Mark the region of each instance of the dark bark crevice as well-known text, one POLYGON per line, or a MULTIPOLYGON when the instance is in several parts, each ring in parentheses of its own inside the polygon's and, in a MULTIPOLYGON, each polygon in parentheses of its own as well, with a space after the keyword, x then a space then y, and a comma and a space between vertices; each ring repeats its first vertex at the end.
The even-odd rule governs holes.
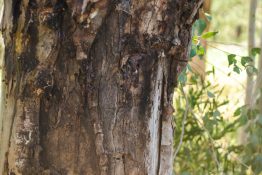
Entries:
MULTIPOLYGON (((162 133, 163 135, 162 130, 162 126, 163 116, 161 113, 159 120, 159 133, 158 148, 159 152, 158 150, 157 170, 157 174, 160 174, 161 160, 161 149, 162 133)), ((161 100, 160 100, 161 102, 160 107, 161 105, 160 109, 164 109, 165 99, 165 92, 164 94, 166 85, 167 81, 166 83, 166 78, 164 72, 163 73, 163 78, 162 87, 161 96, 161 100)))
POLYGON ((13 32, 16 32, 17 28, 17 24, 20 14, 21 14, 20 7, 22 0, 13 0, 12 5, 12 11, 13 21, 12 19, 13 25, 13 32))

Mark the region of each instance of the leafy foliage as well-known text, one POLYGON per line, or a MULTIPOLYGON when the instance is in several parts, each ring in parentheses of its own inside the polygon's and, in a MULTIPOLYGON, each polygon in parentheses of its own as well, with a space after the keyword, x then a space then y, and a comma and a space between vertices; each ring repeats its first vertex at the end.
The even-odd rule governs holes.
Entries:
POLYGON ((250 165, 254 174, 258 174, 262 173, 262 125, 261 120, 262 122, 262 116, 257 109, 249 109, 245 106, 241 108, 241 113, 238 115, 244 120, 240 121, 246 126, 245 131, 248 136, 248 140, 247 138, 245 145, 245 148, 241 155, 245 164, 250 165))
MULTIPOLYGON (((177 174, 217 174, 218 171, 229 172, 234 173, 241 170, 242 165, 235 161, 230 161, 230 156, 238 153, 243 150, 243 146, 239 145, 230 145, 227 149, 223 149, 223 145, 220 141, 231 133, 236 131, 240 126, 244 124, 242 118, 245 116, 236 115, 233 121, 225 120, 223 117, 224 112, 222 112, 221 108, 228 104, 228 100, 219 98, 224 89, 219 89, 219 85, 213 85, 208 81, 203 81, 200 76, 196 74, 193 74, 189 76, 186 88, 183 89, 184 85, 179 86, 178 93, 175 101, 176 115, 174 118, 177 130, 176 131, 175 143, 179 143, 181 132, 182 134, 182 122, 185 110, 188 110, 187 120, 185 124, 185 132, 183 138, 183 144, 175 160, 175 170, 177 170, 177 174), (189 109, 185 109, 187 100, 189 104, 189 109)), ((175 144, 175 149, 178 147, 175 144)))
MULTIPOLYGON (((174 117, 174 121, 176 128, 176 133, 174 149, 176 153, 174 163, 175 174, 189 175, 208 174, 244 174, 248 171, 258 174, 262 173, 262 116, 257 109, 250 109, 246 106, 242 106, 237 108, 232 116, 228 118, 223 117, 226 113, 225 108, 228 104, 229 100, 222 96, 223 90, 218 84, 212 83, 206 79, 204 81, 199 74, 193 72, 189 64, 181 73, 178 78, 179 85, 177 91, 174 101, 176 112, 174 117), (231 140, 236 136, 237 132, 240 128, 244 128, 247 138, 244 143, 237 143, 231 140)), ((234 68, 231 70, 239 74, 242 70, 246 70, 247 74, 250 75, 257 73, 257 69, 254 65, 254 60, 255 56, 261 53, 261 49, 254 47, 251 51, 251 56, 239 56, 234 54, 228 53, 228 66, 234 68)), ((207 25, 201 20, 197 20, 192 31, 195 35, 192 40, 192 46, 190 54, 191 58, 197 56, 202 59, 205 54, 205 48, 201 45, 201 41, 215 36, 218 32, 211 32, 203 33, 207 25)), ((206 73, 207 76, 215 75, 215 67, 206 73)), ((206 14, 208 21, 212 19, 210 15, 206 14)))

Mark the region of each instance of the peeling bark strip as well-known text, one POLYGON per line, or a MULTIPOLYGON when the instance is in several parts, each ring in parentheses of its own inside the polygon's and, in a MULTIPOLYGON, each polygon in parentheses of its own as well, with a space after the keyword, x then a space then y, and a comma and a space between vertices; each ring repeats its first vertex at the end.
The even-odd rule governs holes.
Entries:
POLYGON ((83 175, 87 174, 116 175, 167 175, 172 174, 172 154, 173 136, 172 117, 173 111, 172 104, 173 92, 178 74, 186 64, 191 40, 191 28, 203 0, 120 0, 116 1, 110 0, 4 0, 5 5, 2 26, 5 45, 4 68, 4 97, 0 119, 0 174, 25 175, 38 174, 51 175, 83 175))

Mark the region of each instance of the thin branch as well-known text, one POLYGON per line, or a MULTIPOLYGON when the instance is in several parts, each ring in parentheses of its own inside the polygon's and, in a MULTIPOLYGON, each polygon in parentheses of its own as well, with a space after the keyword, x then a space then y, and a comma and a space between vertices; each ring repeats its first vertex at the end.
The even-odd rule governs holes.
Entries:
POLYGON ((247 46, 236 43, 229 42, 231 43, 228 42, 218 41, 204 40, 204 41, 208 43, 212 43, 222 45, 228 45, 233 46, 231 45, 236 46, 244 48, 247 48, 247 46))
MULTIPOLYGON (((218 67, 217 67, 213 64, 207 61, 205 62, 208 64, 214 66, 217 70, 226 75, 228 75, 228 74, 218 67)), ((241 85, 242 88, 245 89, 245 85, 238 80, 238 79, 231 77, 232 79, 236 81, 239 85, 241 85)))
POLYGON ((175 160, 178 153, 181 148, 183 141, 185 130, 185 125, 188 114, 189 107, 189 103, 188 98, 187 98, 182 86, 181 87, 182 90, 181 90, 184 97, 186 101, 186 106, 183 118, 182 125, 182 131, 180 136, 180 140, 178 145, 174 154, 174 159, 172 160, 175 160))
MULTIPOLYGON (((228 73, 224 72, 223 70, 211 63, 205 59, 204 62, 205 60, 205 64, 206 63, 213 66, 220 72, 223 74, 225 75, 223 76, 228 76, 228 73)), ((231 77, 234 81, 235 81, 244 89, 245 89, 245 85, 240 82, 240 81, 235 78, 231 77)), ((192 62, 189 63, 192 64, 193 64, 199 68, 200 68, 200 66, 192 61, 192 62)), ((201 69, 197 70, 200 71, 203 73, 205 73, 205 71, 201 69)))
MULTIPOLYGON (((221 49, 213 45, 207 43, 208 46, 218 50, 222 52, 223 52, 228 55, 233 54, 229 52, 221 49)), ((242 55, 235 54, 235 55, 241 57, 245 57, 242 55)))

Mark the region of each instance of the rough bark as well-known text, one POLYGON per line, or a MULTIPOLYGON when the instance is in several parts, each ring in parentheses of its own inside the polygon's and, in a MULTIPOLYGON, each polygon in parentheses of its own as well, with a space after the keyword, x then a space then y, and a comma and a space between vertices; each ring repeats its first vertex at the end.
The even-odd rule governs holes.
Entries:
POLYGON ((172 95, 176 82, 177 75, 187 63, 188 53, 191 40, 191 27, 198 14, 198 10, 202 4, 202 0, 122 0, 116 1, 100 0, 4 0, 4 14, 2 24, 5 47, 3 80, 4 84, 2 88, 3 96, 0 125, 0 173, 4 175, 35 174, 96 174, 107 175, 112 174, 119 175, 172 174, 172 152, 173 138, 172 115, 172 95))

